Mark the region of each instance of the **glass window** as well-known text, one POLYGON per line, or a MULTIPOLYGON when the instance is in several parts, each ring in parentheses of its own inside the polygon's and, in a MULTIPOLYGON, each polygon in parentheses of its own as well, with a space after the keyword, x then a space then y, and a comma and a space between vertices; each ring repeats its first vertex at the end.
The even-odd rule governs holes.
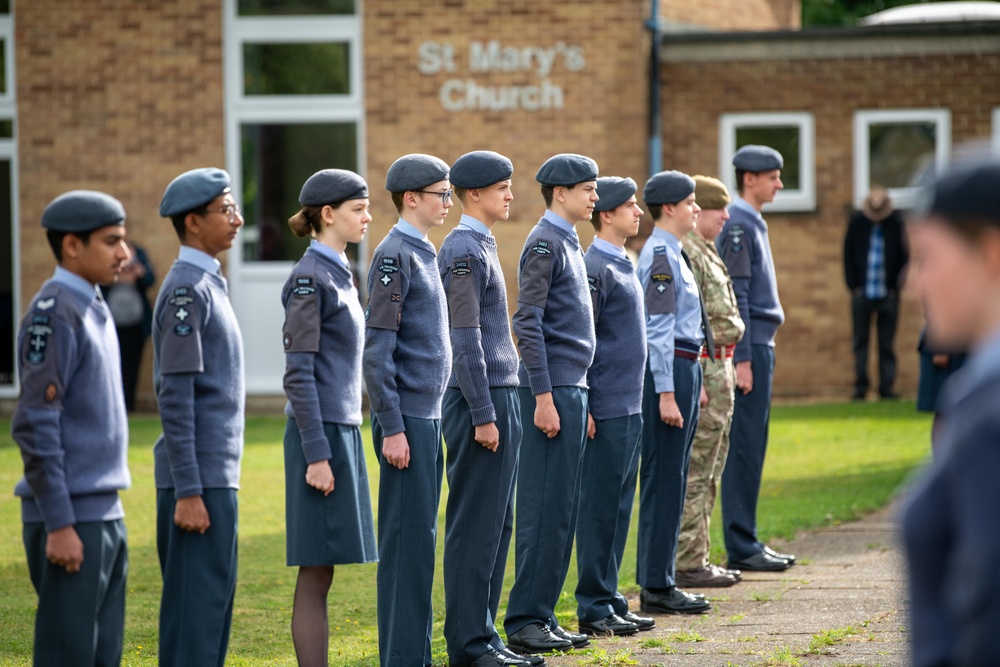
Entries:
POLYGON ((897 208, 907 208, 913 205, 918 180, 928 168, 946 165, 950 148, 950 115, 948 110, 894 110, 860 111, 855 113, 854 161, 855 165, 854 184, 855 205, 859 205, 874 185, 887 188, 897 208))
POLYGON ((350 95, 350 76, 349 45, 345 43, 243 43, 244 67, 244 91, 246 95, 350 95))
POLYGON ((10 0, 0 0, 0 15, 10 15, 10 0))
POLYGON ((770 113, 723 114, 720 119, 719 166, 720 179, 724 181, 733 195, 737 192, 732 157, 740 147, 751 144, 770 146, 782 154, 784 163, 780 174, 784 187, 773 203, 767 204, 766 211, 810 211, 815 209, 816 196, 815 189, 814 123, 812 114, 803 112, 777 112, 770 113))
POLYGON ((8 92, 8 85, 6 79, 6 49, 7 47, 6 40, 0 39, 0 94, 4 94, 8 92))
MULTIPOLYGON (((298 198, 302 185, 308 177, 320 169, 329 168, 357 169, 357 128, 355 122, 313 124, 242 124, 241 129, 243 206, 246 224, 243 234, 243 261, 298 261, 308 244, 308 239, 295 238, 286 221, 299 209, 298 198)), ((353 257, 357 256, 355 249, 348 253, 353 257)))
POLYGON ((0 162, 0 257, 6 258, 0 265, 0 386, 14 384, 15 350, 14 342, 17 323, 17 315, 15 307, 15 278, 13 268, 13 230, 11 178, 11 162, 3 158, 0 162))
POLYGON ((240 16, 312 15, 349 15, 355 13, 355 0, 238 0, 238 12, 240 16))

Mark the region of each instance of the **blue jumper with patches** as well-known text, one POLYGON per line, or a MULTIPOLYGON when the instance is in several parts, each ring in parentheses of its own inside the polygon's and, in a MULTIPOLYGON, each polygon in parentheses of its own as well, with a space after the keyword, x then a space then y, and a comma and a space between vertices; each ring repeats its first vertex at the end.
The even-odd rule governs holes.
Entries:
POLYGON ((123 518, 124 512, 117 492, 131 485, 127 463, 128 428, 120 370, 120 358, 116 330, 110 314, 94 285, 60 266, 34 297, 20 325, 17 341, 17 360, 21 389, 11 424, 11 433, 21 450, 26 475, 16 483, 14 493, 22 499, 22 521, 44 522, 47 532, 80 522, 107 521, 123 518))
POLYGON ((173 489, 176 499, 200 495, 205 488, 239 488, 240 464, 243 451, 245 390, 243 345, 240 329, 229 299, 226 280, 219 272, 219 263, 207 254, 183 245, 177 258, 161 285, 154 311, 153 331, 154 379, 163 433, 154 445, 154 470, 157 489, 173 489))
POLYGON ((745 335, 736 345, 735 362, 751 361, 751 345, 762 345, 773 346, 777 330, 784 321, 784 314, 778 295, 774 263, 768 236, 768 227, 761 214, 740 198, 736 198, 729 208, 730 217, 716 241, 717 248, 731 276, 740 314, 746 326, 745 335))
POLYGON ((589 291, 586 268, 578 236, 573 225, 547 209, 544 215, 528 235, 520 256, 518 306, 512 320, 513 330, 518 338, 517 346, 521 357, 518 374, 521 386, 530 387, 534 395, 549 392, 556 386, 587 387, 587 372, 593 360, 596 344, 592 306, 589 291))
POLYGON ((587 376, 590 388, 588 408, 595 420, 606 420, 641 413, 643 379, 646 360, 645 334, 646 330, 641 287, 634 268, 623 249, 596 237, 584 256, 593 306, 596 334, 596 348, 593 362, 587 376))
POLYGON ((364 328, 364 316, 351 271, 342 258, 326 245, 313 241, 301 260, 296 264, 282 290, 282 303, 285 309, 283 332, 286 366, 283 383, 288 400, 285 410, 286 415, 295 419, 301 438, 306 464, 329 459, 332 455, 323 427, 324 422, 359 426, 362 422, 362 402, 361 369, 364 328))
POLYGON ((369 303, 365 312, 366 324, 363 372, 372 410, 377 417, 385 436, 403 432, 403 415, 423 419, 440 419, 442 398, 450 375, 452 358, 448 334, 448 312, 446 298, 437 267, 435 247, 411 225, 401 218, 375 250, 368 275, 369 303))
POLYGON ((474 426, 495 422, 497 417, 489 392, 490 387, 518 387, 517 367, 518 360, 509 325, 505 281, 498 257, 496 240, 484 224, 464 214, 459 224, 445 239, 438 256, 438 267, 448 300, 453 354, 453 367, 448 386, 460 388, 469 405, 474 426))

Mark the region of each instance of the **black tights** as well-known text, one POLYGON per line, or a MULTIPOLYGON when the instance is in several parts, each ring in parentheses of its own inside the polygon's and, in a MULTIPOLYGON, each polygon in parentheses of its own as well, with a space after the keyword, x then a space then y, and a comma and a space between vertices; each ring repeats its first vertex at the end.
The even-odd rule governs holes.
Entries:
POLYGON ((328 667, 328 652, 329 630, 327 606, 327 596, 332 583, 334 570, 333 566, 304 566, 299 568, 294 597, 291 626, 293 642, 299 667, 328 667))

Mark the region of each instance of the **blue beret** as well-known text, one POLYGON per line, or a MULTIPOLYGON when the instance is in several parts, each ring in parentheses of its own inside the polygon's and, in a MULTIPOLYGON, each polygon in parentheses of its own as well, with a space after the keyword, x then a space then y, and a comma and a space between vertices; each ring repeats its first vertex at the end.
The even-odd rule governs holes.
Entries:
POLYGON ((982 218, 1000 225, 1000 161, 994 159, 986 161, 976 161, 958 165, 941 175, 925 193, 920 207, 925 213, 946 216, 969 216, 982 218))
POLYGON ((781 154, 773 148, 759 145, 747 145, 742 147, 734 154, 732 162, 735 167, 743 171, 759 173, 783 168, 783 159, 781 154))
POLYGON ((627 201, 637 192, 637 184, 633 179, 611 176, 597 178, 597 192, 599 199, 594 208, 595 212, 613 210, 627 201))
POLYGON ((573 186, 579 183, 596 180, 599 174, 598 165, 593 159, 582 155, 567 153, 562 153, 554 156, 545 161, 536 174, 536 181, 542 185, 551 187, 562 186, 573 186))
POLYGON ((126 215, 122 203, 113 197, 102 192, 87 190, 74 190, 58 196, 47 205, 42 215, 41 224, 44 228, 59 232, 78 233, 89 232, 106 226, 117 225, 124 225, 126 215))
POLYGON ((324 169, 310 176, 302 187, 299 197, 299 203, 303 206, 321 206, 356 199, 363 199, 369 196, 367 183, 361 176, 352 171, 340 169, 324 169))
POLYGON ((643 199, 647 205, 656 205, 675 204, 685 199, 695 191, 696 184, 693 178, 686 174, 675 170, 663 171, 653 175, 645 184, 643 194, 643 199))
POLYGON ((465 189, 483 188, 511 178, 513 171, 512 163, 507 157, 492 151, 473 151, 458 158, 452 166, 450 180, 453 185, 465 189))
POLYGON ((400 193, 410 191, 418 191, 430 185, 449 178, 449 166, 441 159, 430 155, 422 154, 408 154, 396 160, 390 167, 386 175, 385 190, 394 193, 400 193))
POLYGON ((167 186, 159 207, 159 214, 164 217, 171 217, 198 209, 230 190, 230 176, 226 171, 216 168, 201 168, 188 171, 178 176, 167 186))

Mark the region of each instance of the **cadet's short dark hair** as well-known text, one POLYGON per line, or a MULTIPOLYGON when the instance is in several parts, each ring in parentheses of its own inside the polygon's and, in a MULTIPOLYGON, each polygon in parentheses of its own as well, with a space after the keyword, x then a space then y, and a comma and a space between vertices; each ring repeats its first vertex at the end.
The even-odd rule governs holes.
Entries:
POLYGON ((82 232, 66 232, 47 229, 46 234, 48 242, 58 263, 63 261, 62 251, 62 244, 65 237, 71 234, 77 236, 86 246, 89 242, 89 239, 93 230, 82 232))

